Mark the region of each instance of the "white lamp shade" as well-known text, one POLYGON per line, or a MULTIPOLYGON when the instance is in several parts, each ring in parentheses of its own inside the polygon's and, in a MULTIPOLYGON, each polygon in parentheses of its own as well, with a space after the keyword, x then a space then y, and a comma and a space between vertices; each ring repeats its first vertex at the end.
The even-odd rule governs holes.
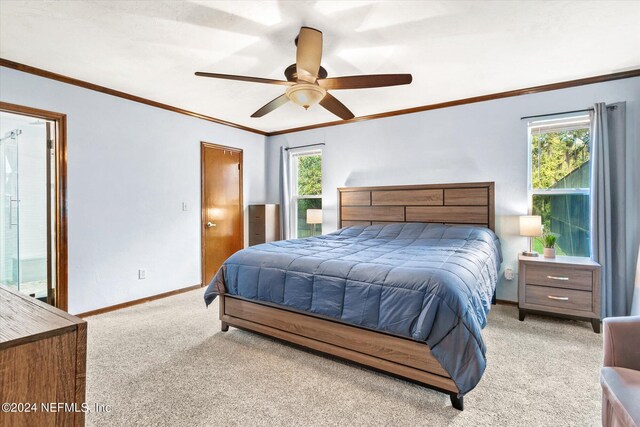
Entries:
POLYGON ((307 212, 306 220, 307 224, 320 224, 323 222, 322 215, 322 210, 320 209, 308 209, 307 212))
POLYGON ((294 103, 301 106, 306 109, 310 106, 316 104, 322 100, 327 93, 325 89, 319 86, 314 84, 299 83, 289 87, 286 91, 286 96, 294 103))
POLYGON ((520 236, 536 237, 542 235, 542 231, 541 216, 535 215, 529 215, 525 216, 519 216, 520 236))

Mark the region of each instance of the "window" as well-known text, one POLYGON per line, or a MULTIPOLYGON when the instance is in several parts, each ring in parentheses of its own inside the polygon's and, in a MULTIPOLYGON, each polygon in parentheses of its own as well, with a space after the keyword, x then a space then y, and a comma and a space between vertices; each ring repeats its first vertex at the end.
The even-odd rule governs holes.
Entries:
MULTIPOLYGON (((578 256, 590 256, 590 181, 591 176, 590 159, 591 142, 590 137, 590 118, 586 115, 549 120, 529 122, 529 190, 531 197, 530 201, 533 215, 541 215, 545 232, 555 233, 558 237, 556 249, 559 255, 578 256)), ((541 241, 537 238, 534 242, 534 250, 541 253, 543 249, 541 241)))
MULTIPOLYGON (((322 152, 318 150, 313 151, 291 153, 291 172, 292 176, 291 185, 292 189, 291 218, 292 225, 294 232, 294 237, 301 238, 319 235, 322 233, 322 223, 307 224, 307 219, 308 209, 322 209, 322 152)), ((311 213, 310 217, 318 216, 311 213)))

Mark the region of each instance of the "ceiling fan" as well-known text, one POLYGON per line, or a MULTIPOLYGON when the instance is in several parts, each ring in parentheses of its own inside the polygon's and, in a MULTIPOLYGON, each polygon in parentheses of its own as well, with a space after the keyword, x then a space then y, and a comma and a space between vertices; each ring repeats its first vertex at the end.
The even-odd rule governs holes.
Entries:
POLYGON ((321 65, 323 39, 321 31, 307 27, 301 27, 300 32, 295 41, 297 48, 296 63, 287 67, 284 72, 287 81, 253 77, 203 72, 195 72, 197 76, 289 86, 286 92, 268 103, 251 115, 251 117, 261 117, 290 101, 306 109, 317 103, 332 113, 345 120, 351 119, 355 116, 347 107, 329 93, 328 90, 341 89, 356 89, 382 87, 409 84, 412 80, 411 74, 395 74, 363 75, 327 78, 327 72, 321 65))

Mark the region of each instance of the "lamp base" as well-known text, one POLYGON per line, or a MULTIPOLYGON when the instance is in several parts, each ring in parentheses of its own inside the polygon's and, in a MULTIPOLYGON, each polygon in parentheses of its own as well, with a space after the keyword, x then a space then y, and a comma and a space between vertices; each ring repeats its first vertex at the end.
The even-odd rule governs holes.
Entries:
POLYGON ((533 257, 537 257, 540 255, 536 252, 523 251, 522 254, 524 256, 533 257))

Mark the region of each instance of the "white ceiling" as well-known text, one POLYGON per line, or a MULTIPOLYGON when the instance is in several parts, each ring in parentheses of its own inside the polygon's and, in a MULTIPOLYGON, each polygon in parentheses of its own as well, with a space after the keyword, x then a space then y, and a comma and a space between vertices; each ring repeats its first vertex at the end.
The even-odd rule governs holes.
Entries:
POLYGON ((408 86, 331 92, 358 116, 627 70, 640 67, 640 1, 386 1, 278 1, 5 1, 0 2, 0 57, 52 71, 192 111, 266 131, 272 131, 338 119, 318 106, 305 110, 291 103, 260 119, 249 118, 254 111, 283 92, 285 87, 194 77, 195 70, 282 79, 284 69, 295 61, 294 39, 303 24, 324 31, 323 65, 331 76, 382 73, 413 73, 413 83, 408 86))

